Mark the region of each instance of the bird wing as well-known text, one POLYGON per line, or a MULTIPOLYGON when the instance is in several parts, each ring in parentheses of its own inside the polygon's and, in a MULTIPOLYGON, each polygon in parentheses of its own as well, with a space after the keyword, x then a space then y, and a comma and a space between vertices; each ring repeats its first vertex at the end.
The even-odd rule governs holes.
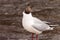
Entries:
POLYGON ((40 31, 52 30, 47 28, 50 28, 48 24, 46 24, 42 21, 34 17, 33 20, 34 20, 34 24, 31 26, 40 31))
POLYGON ((43 21, 45 23, 49 23, 51 22, 43 21))
POLYGON ((51 22, 43 21, 35 17, 33 17, 33 19, 39 22, 41 22, 41 21, 45 23, 49 23, 51 22))

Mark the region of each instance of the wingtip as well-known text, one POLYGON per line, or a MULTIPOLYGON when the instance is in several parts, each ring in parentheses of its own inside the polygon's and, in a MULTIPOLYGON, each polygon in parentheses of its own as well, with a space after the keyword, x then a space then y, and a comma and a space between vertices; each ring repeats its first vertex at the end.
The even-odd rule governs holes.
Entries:
POLYGON ((48 25, 51 26, 60 26, 57 24, 53 25, 48 25))

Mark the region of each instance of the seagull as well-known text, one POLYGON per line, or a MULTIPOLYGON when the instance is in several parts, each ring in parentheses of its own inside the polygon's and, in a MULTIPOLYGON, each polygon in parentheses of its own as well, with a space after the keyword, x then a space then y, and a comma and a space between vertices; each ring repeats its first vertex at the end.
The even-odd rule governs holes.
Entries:
POLYGON ((22 24, 25 30, 27 30, 27 31, 32 33, 32 40, 33 40, 33 34, 36 34, 36 40, 38 40, 38 34, 40 34, 44 31, 49 30, 53 30, 55 28, 53 27, 49 27, 51 26, 45 23, 49 23, 50 22, 43 21, 37 18, 32 16, 32 10, 31 6, 27 6, 23 12, 22 24))

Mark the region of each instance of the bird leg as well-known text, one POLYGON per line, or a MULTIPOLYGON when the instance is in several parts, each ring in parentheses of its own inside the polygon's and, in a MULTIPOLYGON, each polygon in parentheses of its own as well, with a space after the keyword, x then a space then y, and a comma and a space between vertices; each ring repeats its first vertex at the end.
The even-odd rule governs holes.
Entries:
POLYGON ((38 40, 38 34, 36 34, 36 40, 38 40))
POLYGON ((32 40, 34 40, 34 34, 32 32, 32 40))

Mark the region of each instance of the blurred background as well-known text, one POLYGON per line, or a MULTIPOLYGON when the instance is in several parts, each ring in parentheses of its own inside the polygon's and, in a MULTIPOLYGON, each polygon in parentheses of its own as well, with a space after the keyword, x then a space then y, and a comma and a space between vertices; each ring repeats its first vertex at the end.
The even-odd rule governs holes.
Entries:
MULTIPOLYGON (((44 20, 50 22, 52 23, 50 24, 55 24, 60 25, 60 0, 0 0, 0 40, 31 40, 31 33, 30 33, 25 30, 24 29, 22 26, 22 21, 21 23, 22 19, 22 15, 23 17, 22 13, 25 8, 27 5, 28 4, 32 5, 33 10, 32 8, 33 12, 32 10, 33 16, 34 16, 44 21, 44 20)), ((58 27, 54 27, 56 28, 52 31, 45 31, 41 34, 39 36, 39 40, 60 40, 60 26, 56 26, 58 27)), ((34 34, 34 40, 36 38, 34 34)))

